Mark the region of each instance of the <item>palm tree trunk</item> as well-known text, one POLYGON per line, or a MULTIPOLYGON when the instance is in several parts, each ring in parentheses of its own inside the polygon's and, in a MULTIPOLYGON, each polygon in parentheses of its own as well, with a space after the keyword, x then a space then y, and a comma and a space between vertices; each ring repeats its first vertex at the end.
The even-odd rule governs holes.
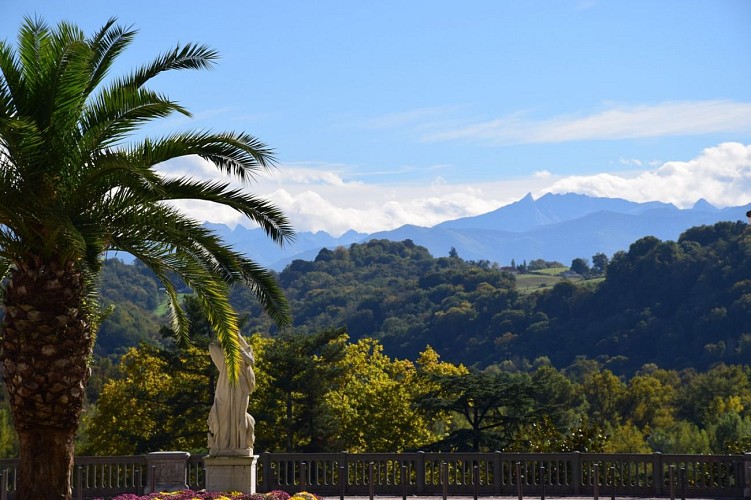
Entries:
POLYGON ((15 265, 3 300, 4 306, 2 352, 3 378, 9 393, 10 404, 19 441, 20 460, 16 498, 20 500, 71 499, 71 477, 74 453, 74 440, 83 403, 85 385, 88 378, 88 361, 92 346, 92 316, 87 307, 84 275, 71 263, 42 262, 38 259, 30 259, 15 265))

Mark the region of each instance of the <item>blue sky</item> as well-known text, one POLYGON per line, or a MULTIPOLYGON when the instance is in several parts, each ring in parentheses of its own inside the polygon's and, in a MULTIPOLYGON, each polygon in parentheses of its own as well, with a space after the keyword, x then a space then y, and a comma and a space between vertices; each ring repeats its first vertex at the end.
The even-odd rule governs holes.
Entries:
MULTIPOLYGON (((222 1, 215 2, 7 0, 0 3, 0 37, 13 42, 24 15, 39 15, 52 25, 65 18, 90 33, 112 16, 141 30, 130 50, 121 59, 120 74, 183 42, 200 42, 218 50, 222 57, 213 71, 177 73, 157 79, 152 86, 191 109, 194 119, 172 118, 148 129, 152 135, 183 128, 245 130, 276 149, 279 169, 247 188, 270 199, 284 209, 298 230, 325 230, 337 234, 351 228, 367 232, 397 227, 406 223, 429 226, 447 219, 487 212, 523 197, 526 193, 573 192, 643 201, 660 199, 686 208, 702 197, 717 206, 737 206, 751 201, 751 2, 723 0, 599 1, 594 0, 504 1, 222 1)), ((165 172, 211 177, 215 172, 195 158, 165 166, 165 172)), ((233 224, 238 221, 231 212, 184 204, 197 218, 233 224)))

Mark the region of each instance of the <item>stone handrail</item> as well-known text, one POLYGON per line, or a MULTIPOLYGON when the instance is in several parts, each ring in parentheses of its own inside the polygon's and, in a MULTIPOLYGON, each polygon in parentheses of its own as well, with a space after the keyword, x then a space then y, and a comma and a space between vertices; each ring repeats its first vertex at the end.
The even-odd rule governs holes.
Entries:
POLYGON ((652 454, 526 453, 417 453, 329 454, 291 454, 265 453, 260 456, 259 491, 282 489, 288 491, 307 490, 329 496, 367 496, 371 491, 383 495, 410 495, 515 496, 519 495, 582 496, 609 496, 614 490, 618 496, 651 497, 667 496, 713 498, 749 498, 751 455, 673 455, 657 453, 652 454))
MULTIPOLYGON (((264 492, 279 489, 291 492, 307 490, 329 498, 374 495, 518 496, 556 496, 710 498, 751 498, 751 455, 596 454, 592 453, 416 453, 261 453, 257 468, 257 491, 264 492)), ((77 457, 73 471, 74 499, 106 498, 125 493, 142 494, 168 487, 171 480, 173 489, 188 488, 199 490, 205 486, 203 456, 179 452, 132 456, 110 457, 77 457)), ((0 460, 0 500, 13 500, 17 459, 0 460)))

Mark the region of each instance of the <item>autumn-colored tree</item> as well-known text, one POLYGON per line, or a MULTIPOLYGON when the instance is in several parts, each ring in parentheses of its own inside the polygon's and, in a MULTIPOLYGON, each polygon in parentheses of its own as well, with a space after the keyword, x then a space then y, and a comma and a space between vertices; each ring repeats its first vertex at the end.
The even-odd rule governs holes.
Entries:
POLYGON ((87 454, 100 455, 129 455, 178 449, 193 452, 205 452, 207 447, 207 418, 212 402, 207 372, 212 366, 206 350, 188 346, 177 353, 173 353, 147 346, 141 346, 129 350, 122 358, 120 364, 121 377, 106 383, 93 412, 86 417, 86 441, 82 451, 87 454))
POLYGON ((589 406, 588 411, 593 423, 603 426, 607 424, 616 425, 621 422, 622 417, 619 412, 619 408, 626 392, 626 386, 620 378, 615 375, 609 370, 606 369, 599 372, 586 374, 582 385, 582 389, 589 406))
POLYGON ((432 420, 417 410, 413 404, 416 396, 425 388, 420 386, 416 367, 412 362, 404 360, 393 360, 384 355, 382 345, 371 339, 362 339, 354 344, 349 344, 344 358, 341 362, 343 366, 342 376, 335 389, 327 394, 326 399, 331 408, 338 427, 338 448, 351 452, 388 452, 414 450, 437 440, 432 420))
POLYGON ((629 380, 627 388, 620 405, 620 412, 624 418, 640 428, 645 428, 665 427, 670 425, 674 422, 676 409, 675 402, 677 390, 676 386, 665 383, 654 375, 641 374, 633 377, 629 380))

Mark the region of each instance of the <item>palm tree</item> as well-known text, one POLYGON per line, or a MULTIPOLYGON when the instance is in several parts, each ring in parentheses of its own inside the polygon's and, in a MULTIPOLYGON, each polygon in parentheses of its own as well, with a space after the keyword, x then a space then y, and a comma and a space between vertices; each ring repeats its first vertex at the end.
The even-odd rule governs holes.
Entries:
POLYGON ((149 266, 162 282, 171 303, 172 330, 186 337, 189 323, 181 307, 173 280, 176 275, 195 291, 223 348, 232 374, 239 364, 238 321, 228 302, 228 288, 237 282, 249 286, 268 314, 281 326, 289 323, 289 309, 280 288, 267 270, 223 244, 217 236, 174 207, 173 200, 188 199, 207 201, 233 208, 262 227, 270 238, 282 245, 294 235, 284 215, 272 205, 224 182, 162 176, 153 166, 175 158, 194 154, 214 164, 220 172, 247 181, 273 165, 272 152, 256 138, 243 133, 179 132, 160 138, 137 138, 132 134, 147 122, 176 113, 190 116, 186 108, 145 86, 154 77, 169 70, 211 68, 218 54, 204 46, 190 44, 172 49, 125 76, 115 78, 107 74, 117 57, 132 42, 136 31, 111 19, 89 38, 74 24, 63 22, 52 28, 39 19, 25 18, 15 47, 0 41, 0 274, 8 279, 3 281, 2 366, 20 446, 17 499, 70 499, 73 446, 88 375, 88 361, 101 315, 94 286, 106 251, 127 251, 149 266))

